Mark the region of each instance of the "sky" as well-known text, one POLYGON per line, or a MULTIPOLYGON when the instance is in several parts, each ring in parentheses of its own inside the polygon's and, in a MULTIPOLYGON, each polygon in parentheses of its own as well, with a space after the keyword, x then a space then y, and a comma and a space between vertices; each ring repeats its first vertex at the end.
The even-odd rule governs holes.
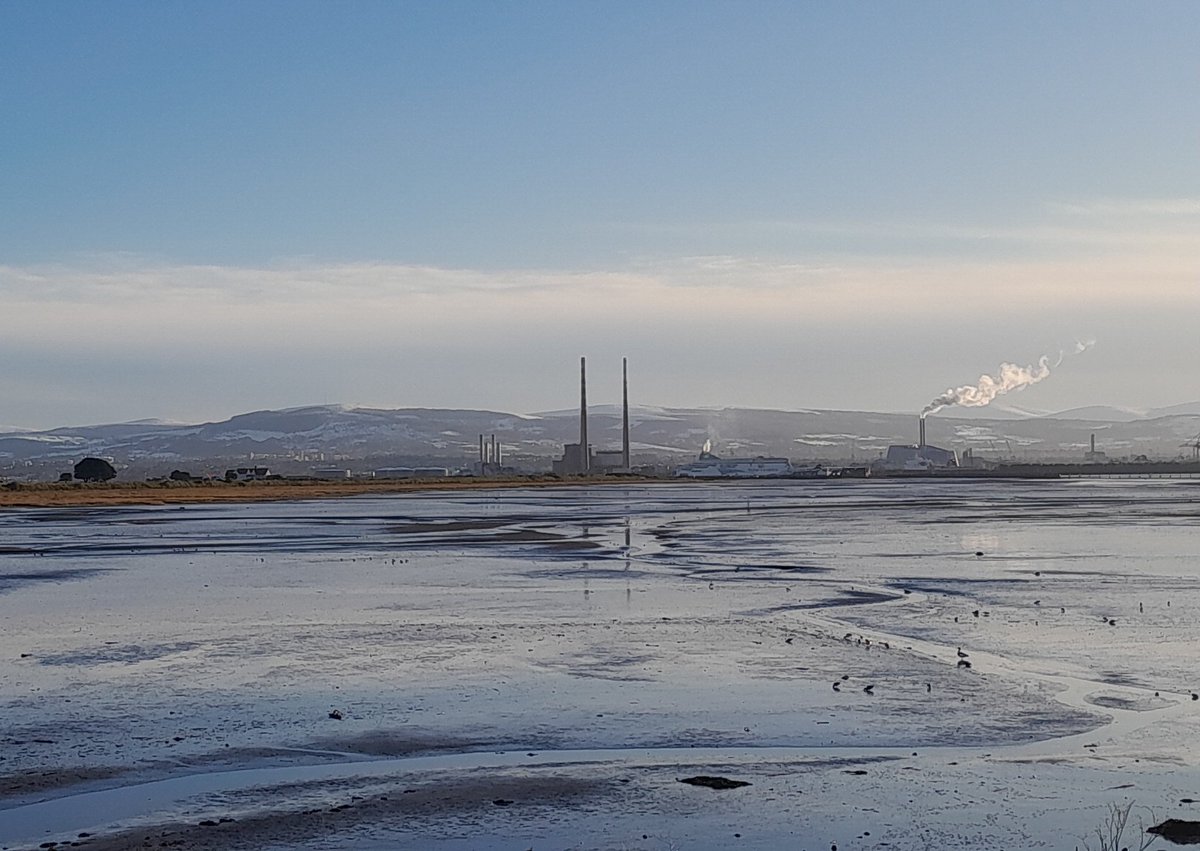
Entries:
POLYGON ((198 423, 252 410, 330 403, 383 407, 453 407, 525 412, 566 408, 575 402, 579 355, 589 356, 589 397, 599 403, 620 398, 620 357, 629 356, 633 401, 653 405, 918 411, 946 390, 1049 356, 1053 374, 1005 400, 1046 412, 1099 403, 1144 409, 1200 399, 1200 51, 1200 5, 1193 2, 621 2, 231 2, 10 0, 0 17, 0 424, 32 428, 156 418, 198 423))

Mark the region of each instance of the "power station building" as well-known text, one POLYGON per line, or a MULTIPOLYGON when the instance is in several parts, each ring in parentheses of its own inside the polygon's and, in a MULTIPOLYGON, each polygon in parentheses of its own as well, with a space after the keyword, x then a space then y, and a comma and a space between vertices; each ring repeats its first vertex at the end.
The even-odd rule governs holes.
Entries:
POLYGON ((883 469, 891 471, 920 472, 936 469, 957 468, 960 463, 955 451, 929 445, 926 440, 926 419, 922 416, 919 420, 919 437, 917 445, 892 445, 888 447, 887 452, 880 465, 883 469))
POLYGON ((496 476, 512 472, 503 466, 503 451, 502 444, 498 442, 494 433, 488 440, 483 434, 479 434, 479 456, 472 469, 473 474, 479 476, 496 476))
POLYGON ((552 461, 552 472, 556 475, 601 475, 618 472, 628 472, 630 468, 630 441, 627 366, 627 359, 622 359, 623 396, 622 409, 622 445, 620 450, 594 450, 588 440, 588 419, 586 373, 586 357, 580 357, 580 411, 579 442, 565 444, 562 457, 552 461))

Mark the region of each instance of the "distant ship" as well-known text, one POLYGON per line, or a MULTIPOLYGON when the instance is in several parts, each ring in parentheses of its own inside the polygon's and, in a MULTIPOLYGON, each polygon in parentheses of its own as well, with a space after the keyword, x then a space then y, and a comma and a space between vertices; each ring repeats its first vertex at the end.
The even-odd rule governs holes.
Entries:
POLYGON ((785 458, 760 456, 752 458, 721 458, 711 452, 711 441, 706 441, 697 461, 679 466, 675 471, 676 477, 699 478, 782 478, 793 477, 796 473, 789 460, 785 458))

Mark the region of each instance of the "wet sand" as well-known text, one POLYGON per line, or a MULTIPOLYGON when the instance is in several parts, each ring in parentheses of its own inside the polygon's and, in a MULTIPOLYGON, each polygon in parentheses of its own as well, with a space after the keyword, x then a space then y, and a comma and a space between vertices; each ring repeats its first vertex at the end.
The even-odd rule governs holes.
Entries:
POLYGON ((0 611, 7 633, 0 659, 0 848, 34 848, 46 841, 107 849, 151 847, 353 849, 776 849, 1075 848, 1114 804, 1134 803, 1136 817, 1200 818, 1200 701, 1194 701, 1200 612, 1195 491, 1165 483, 855 483, 830 489, 799 484, 678 485, 422 493, 294 503, 44 509, 0 514, 0 611), (678 782, 694 775, 727 777, 750 785, 716 790, 678 782))
POLYGON ((439 491, 580 486, 628 485, 631 481, 649 483, 656 480, 639 478, 607 479, 562 479, 546 477, 515 477, 510 479, 446 479, 358 481, 270 481, 233 483, 214 481, 201 483, 171 482, 109 483, 96 484, 68 483, 12 484, 0 486, 0 508, 89 507, 132 505, 194 504, 332 499, 341 497, 439 491))

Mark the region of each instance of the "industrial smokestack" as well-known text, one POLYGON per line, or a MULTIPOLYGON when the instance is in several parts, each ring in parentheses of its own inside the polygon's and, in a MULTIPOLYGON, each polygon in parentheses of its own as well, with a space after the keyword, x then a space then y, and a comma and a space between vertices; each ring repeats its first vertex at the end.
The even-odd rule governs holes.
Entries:
POLYGON ((480 433, 479 438, 479 460, 482 465, 486 462, 485 452, 484 435, 480 433))
POLYGON ((502 467, 502 442, 497 442, 496 449, 496 464, 497 468, 502 467))
POLYGON ((579 442, 580 460, 580 472, 585 474, 589 472, 590 464, 590 453, 588 447, 587 408, 586 377, 586 358, 581 356, 581 395, 580 418, 580 438, 579 442))
POLYGON ((489 460, 494 464, 497 459, 496 442, 496 438, 494 434, 492 434, 490 440, 489 452, 490 458, 489 460))
POLYGON ((623 358, 622 363, 623 389, 623 414, 622 437, 622 463, 625 470, 630 470, 630 440, 629 417, 628 391, 627 370, 627 358, 623 358))
POLYGON ((1093 456, 1096 450, 1095 449, 1095 435, 1093 432, 1090 437, 1090 451, 1093 456))
POLYGON ((926 421, 924 416, 919 417, 919 442, 918 446, 923 449, 926 445, 926 421))

